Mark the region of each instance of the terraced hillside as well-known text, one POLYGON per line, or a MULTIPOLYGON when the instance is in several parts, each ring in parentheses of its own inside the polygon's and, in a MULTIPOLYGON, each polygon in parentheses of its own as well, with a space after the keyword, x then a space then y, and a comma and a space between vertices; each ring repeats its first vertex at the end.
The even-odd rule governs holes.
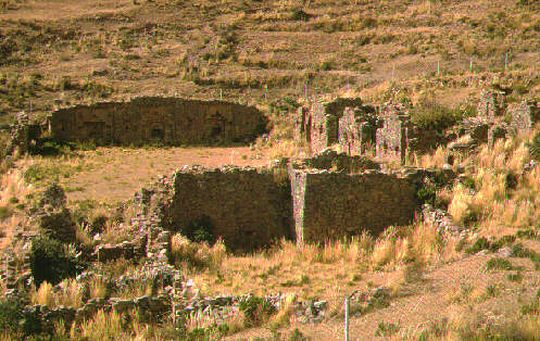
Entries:
POLYGON ((540 2, 536 0, 190 0, 0 0, 0 339, 169 340, 337 340, 345 338, 344 321, 348 315, 350 339, 461 340, 540 340, 540 87, 540 2))

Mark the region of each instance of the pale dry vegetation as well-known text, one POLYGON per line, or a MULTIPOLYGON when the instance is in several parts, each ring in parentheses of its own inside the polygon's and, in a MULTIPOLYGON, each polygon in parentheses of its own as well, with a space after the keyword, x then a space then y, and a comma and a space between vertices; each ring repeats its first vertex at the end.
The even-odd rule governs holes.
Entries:
POLYGON ((540 217, 540 211, 538 211, 538 168, 534 167, 531 171, 525 171, 525 164, 531 160, 527 143, 537 132, 532 132, 529 136, 525 137, 497 141, 491 149, 486 145, 480 149, 478 154, 472 155, 464 161, 465 169, 470 170, 466 174, 473 181, 473 187, 461 183, 456 185, 452 191, 452 198, 449 207, 449 211, 457 222, 482 226, 482 232, 491 235, 498 235, 507 228, 526 228, 538 224, 540 217))

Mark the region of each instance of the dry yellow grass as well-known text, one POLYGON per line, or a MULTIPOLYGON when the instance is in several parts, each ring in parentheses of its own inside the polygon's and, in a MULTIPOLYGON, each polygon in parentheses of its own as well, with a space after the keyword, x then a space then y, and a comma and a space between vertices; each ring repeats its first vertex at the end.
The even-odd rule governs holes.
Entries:
POLYGON ((56 291, 53 290, 53 286, 47 282, 43 282, 38 289, 31 292, 30 297, 33 304, 47 305, 50 308, 54 308, 60 306, 78 308, 83 304, 82 299, 82 292, 81 288, 75 279, 65 279, 60 284, 60 290, 56 291))
POLYGON ((509 227, 518 228, 529 227, 540 221, 540 212, 538 208, 539 184, 538 178, 539 172, 537 167, 527 173, 523 173, 524 165, 530 158, 526 141, 534 136, 536 130, 527 135, 505 140, 498 140, 491 149, 486 145, 482 146, 478 154, 472 155, 464 162, 472 172, 468 174, 474 181, 476 189, 472 190, 460 184, 456 185, 452 190, 449 211, 455 220, 460 223, 475 221, 479 223, 483 228, 481 232, 488 235, 500 235, 509 227))

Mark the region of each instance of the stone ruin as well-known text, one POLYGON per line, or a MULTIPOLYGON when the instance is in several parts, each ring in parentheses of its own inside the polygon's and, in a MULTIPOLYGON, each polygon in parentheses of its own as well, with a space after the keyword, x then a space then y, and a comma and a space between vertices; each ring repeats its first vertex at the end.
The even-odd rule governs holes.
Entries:
POLYGON ((520 103, 515 103, 508 106, 508 111, 511 116, 511 121, 510 125, 512 133, 516 135, 526 134, 530 132, 534 125, 540 118, 540 103, 535 103, 532 101, 524 101, 520 103))
POLYGON ((28 114, 24 112, 21 112, 16 115, 16 119, 14 123, 10 126, 10 140, 8 148, 8 153, 11 154, 17 149, 22 154, 26 153, 30 148, 32 144, 38 139, 41 134, 41 128, 39 125, 30 123, 30 119, 28 114))
MULTIPOLYGON (((404 163, 409 153, 425 153, 440 145, 447 143, 461 136, 468 135, 472 142, 467 144, 467 148, 484 143, 491 145, 499 138, 504 138, 508 133, 521 134, 529 132, 540 117, 540 106, 537 102, 525 101, 521 103, 506 105, 506 91, 496 87, 491 87, 481 90, 476 116, 464 119, 461 125, 445 132, 435 129, 420 129, 411 120, 411 105, 405 102, 391 100, 381 105, 375 110, 372 106, 364 105, 360 99, 338 99, 328 102, 318 102, 299 108, 294 124, 294 139, 308 144, 313 155, 317 155, 331 147, 338 145, 340 150, 350 155, 373 155, 373 147, 375 147, 374 154, 379 161, 396 161, 404 163)), ((461 146, 463 143, 452 143, 451 146, 461 146)))
POLYGON ((294 136, 296 140, 305 142, 309 145, 312 153, 317 154, 334 145, 339 145, 340 150, 350 155, 375 155, 379 160, 404 162, 407 154, 414 151, 426 152, 443 142, 438 131, 434 130, 424 131, 420 134, 416 126, 411 122, 410 111, 411 107, 401 102, 391 101, 385 103, 376 108, 369 105, 364 105, 359 98, 351 99, 339 98, 329 102, 315 102, 306 107, 301 107, 298 111, 295 121, 294 136))
POLYGON ((333 162, 328 154, 325 160, 305 160, 301 165, 291 162, 287 165, 281 164, 272 167, 256 169, 252 168, 225 167, 220 169, 208 169, 197 166, 186 166, 163 181, 167 186, 160 185, 146 191, 148 207, 156 207, 155 214, 164 230, 181 233, 188 236, 197 228, 203 228, 215 238, 222 238, 229 249, 236 251, 250 251, 268 246, 273 242, 284 238, 295 240, 299 244, 307 242, 323 242, 327 240, 353 235, 366 231, 376 235, 391 225, 399 226, 411 223, 419 207, 415 184, 410 178, 396 173, 384 173, 379 170, 379 165, 358 157, 350 157, 336 154, 333 162), (339 158, 350 158, 349 164, 344 161, 339 158))
POLYGON ((519 103, 506 104, 506 91, 500 89, 496 87, 487 87, 481 91, 479 103, 477 109, 477 115, 464 121, 465 132, 471 136, 472 140, 478 143, 488 143, 491 147, 498 138, 504 138, 510 133, 514 135, 526 134, 531 131, 534 125, 540 118, 540 108, 535 101, 525 100, 519 103))
POLYGON ((359 98, 353 99, 339 98, 330 102, 316 102, 311 104, 310 107, 300 107, 295 122, 295 138, 305 142, 309 145, 313 153, 318 153, 335 144, 339 143, 342 149, 350 155, 360 155, 365 153, 374 142, 374 134, 376 122, 375 111, 373 107, 365 106, 359 98))
POLYGON ((380 108, 379 114, 381 119, 380 129, 376 130, 376 154, 378 158, 385 160, 399 160, 403 162, 411 148, 411 140, 413 133, 413 126, 410 120, 409 111, 410 108, 407 105, 400 102, 391 102, 383 104, 380 108))
POLYGON ((155 97, 140 97, 128 102, 111 102, 77 106, 58 110, 52 113, 49 119, 50 135, 60 141, 93 142, 97 144, 128 145, 139 145, 156 142, 168 145, 210 145, 217 144, 228 145, 251 142, 267 131, 267 118, 254 107, 221 101, 205 101, 155 97))
POLYGON ((505 92, 499 89, 493 88, 486 88, 481 91, 480 96, 479 102, 477 108, 477 114, 479 117, 483 117, 487 119, 487 121, 492 122, 498 117, 502 116, 504 113, 506 105, 505 98, 505 92))

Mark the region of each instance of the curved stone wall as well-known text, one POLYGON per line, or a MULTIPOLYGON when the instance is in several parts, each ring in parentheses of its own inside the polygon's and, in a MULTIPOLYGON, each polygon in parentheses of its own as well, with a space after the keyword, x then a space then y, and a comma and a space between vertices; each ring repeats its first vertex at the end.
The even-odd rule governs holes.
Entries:
POLYGON ((128 102, 109 102, 86 106, 82 105, 64 109, 53 112, 50 118, 50 126, 51 134, 56 140, 65 141, 94 142, 101 145, 105 144, 122 145, 140 145, 148 143, 162 143, 168 145, 227 145, 247 143, 254 141, 257 137, 267 131, 267 119, 261 112, 254 107, 221 101, 205 101, 155 97, 141 97, 128 102))

